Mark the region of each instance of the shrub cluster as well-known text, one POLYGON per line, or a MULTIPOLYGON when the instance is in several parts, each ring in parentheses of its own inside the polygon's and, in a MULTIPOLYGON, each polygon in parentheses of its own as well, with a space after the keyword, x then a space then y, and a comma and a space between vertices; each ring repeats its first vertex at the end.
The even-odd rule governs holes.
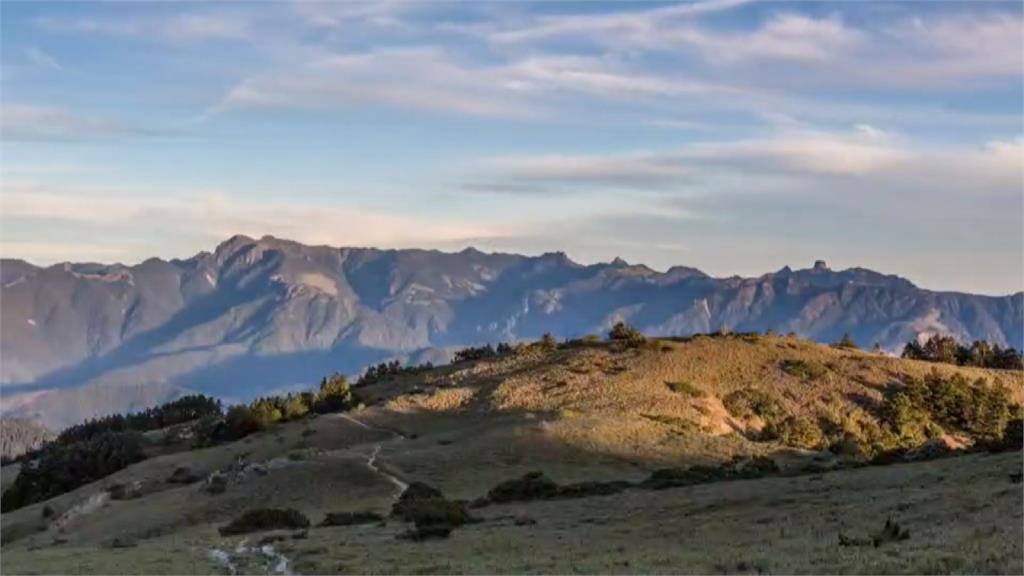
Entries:
POLYGON ((723 398, 723 405, 732 415, 742 418, 753 416, 758 416, 765 422, 766 426, 781 420, 785 414, 783 406, 773 394, 765 391, 753 388, 744 388, 728 394, 723 398))
POLYGON ((329 413, 350 409, 355 403, 355 397, 345 376, 337 373, 322 379, 318 393, 306 392, 284 396, 264 397, 259 398, 247 405, 235 405, 229 409, 225 418, 226 435, 230 439, 237 439, 268 428, 276 422, 294 420, 310 413, 329 413))
POLYGON ((69 443, 50 443, 41 450, 36 460, 25 463, 12 485, 0 498, 0 511, 6 512, 56 496, 97 480, 142 460, 146 457, 143 449, 145 440, 141 433, 134 431, 107 431, 98 432, 87 440, 69 443))
POLYGON ((990 385, 985 379, 980 378, 972 383, 958 373, 947 379, 935 371, 922 379, 909 379, 903 387, 888 394, 883 403, 882 411, 883 419, 897 435, 907 442, 917 442, 945 431, 963 432, 976 439, 992 439, 1001 438, 1011 416, 1011 404, 1006 390, 999 386, 990 385))
POLYGON ((1011 347, 1004 348, 997 345, 992 345, 983 340, 974 341, 970 346, 960 345, 954 337, 937 335, 932 337, 922 344, 916 341, 911 341, 906 344, 902 353, 903 358, 997 369, 1024 370, 1024 360, 1021 353, 1011 347))
POLYGON ((645 342, 646 338, 639 330, 622 322, 617 322, 608 333, 608 340, 615 342, 624 342, 633 345, 637 345, 645 342))

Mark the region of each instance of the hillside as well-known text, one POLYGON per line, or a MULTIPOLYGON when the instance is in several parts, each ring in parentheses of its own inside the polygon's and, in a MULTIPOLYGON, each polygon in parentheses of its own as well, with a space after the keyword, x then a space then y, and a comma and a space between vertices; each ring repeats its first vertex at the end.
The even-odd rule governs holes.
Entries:
POLYGON ((489 342, 531 340, 549 332, 559 338, 604 332, 617 321, 628 321, 650 335, 679 336, 720 330, 792 332, 821 342, 834 342, 847 332, 865 348, 876 342, 893 351, 917 336, 944 332, 966 342, 976 339, 1022 348, 1024 294, 994 297, 923 290, 904 279, 859 268, 833 272, 821 261, 810 269, 778 271, 755 278, 714 278, 692 268, 676 267, 660 272, 621 261, 583 266, 556 252, 535 257, 465 250, 459 253, 308 246, 267 236, 258 240, 238 236, 184 261, 151 259, 135 266, 68 263, 42 268, 15 259, 0 262, 0 355, 0 382, 5 383, 3 411, 9 416, 37 419, 54 430, 95 415, 143 408, 191 392, 202 392, 237 401, 272 391, 305 386, 333 369, 351 373, 386 358, 443 361, 451 349, 489 342))
MULTIPOLYGON (((1023 466, 1020 450, 931 459, 942 453, 922 451, 910 423, 886 441, 891 394, 931 377, 941 384, 958 375, 1019 405, 1024 399, 1022 373, 967 368, 897 359, 855 350, 841 350, 792 337, 735 335, 634 343, 579 341, 554 347, 534 344, 490 358, 386 377, 355 390, 365 407, 350 412, 301 417, 239 440, 200 449, 175 444, 182 432, 154 433, 152 457, 69 493, 3 514, 3 573, 71 572, 138 573, 204 573, 234 569, 248 573, 489 572, 741 573, 746 572, 950 572, 1019 573, 1022 568, 1022 491, 1011 479, 1023 466), (388 514, 397 498, 418 481, 438 489, 450 500, 476 501, 468 512, 476 521, 458 527, 448 536, 419 542, 407 534, 410 524, 388 514), (293 508, 313 521, 313 527, 232 536, 217 531, 247 511, 259 508, 293 508), (537 470, 575 494, 552 499, 522 492, 522 500, 499 500, 496 486, 537 470), (899 461, 923 458, 929 461, 863 467, 889 441, 910 448, 899 461), (870 545, 888 517, 910 532, 880 547, 870 545), (343 517, 359 525, 319 527, 327 512, 362 513, 343 517), (785 422, 808 421, 819 435, 787 435, 785 422), (696 465, 708 479, 662 485, 696 465), (719 476, 737 465, 757 472, 741 476, 719 476), (119 483, 121 495, 113 499, 110 490, 119 483)), ((921 412, 916 418, 946 442, 968 446, 982 437, 939 415, 921 412)))

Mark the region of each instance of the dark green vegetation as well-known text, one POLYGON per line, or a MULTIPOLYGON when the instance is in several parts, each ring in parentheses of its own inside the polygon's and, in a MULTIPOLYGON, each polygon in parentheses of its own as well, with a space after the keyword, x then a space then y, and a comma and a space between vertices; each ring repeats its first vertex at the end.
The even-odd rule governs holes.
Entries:
MULTIPOLYGON (((248 405, 234 405, 223 416, 220 401, 203 396, 188 396, 136 414, 109 416, 69 428, 37 452, 23 457, 25 465, 13 484, 2 496, 2 511, 8 511, 61 494, 109 475, 149 456, 147 449, 152 443, 143 436, 142 432, 190 423, 192 432, 191 447, 203 447, 241 438, 266 429, 278 422, 295 420, 309 413, 325 413, 346 410, 355 405, 355 398, 345 377, 338 373, 322 380, 318 392, 259 398, 248 405)), ((180 484, 182 476, 178 474, 168 481, 180 484)))
POLYGON ((208 416, 221 416, 222 406, 219 400, 202 395, 189 395, 159 406, 147 409, 140 412, 125 415, 117 414, 87 421, 81 424, 69 427, 60 433, 54 442, 59 444, 68 445, 91 439, 106 432, 123 432, 131 430, 142 432, 159 429, 199 419, 208 416))
MULTIPOLYGON (((887 452, 908 450, 946 434, 963 435, 972 442, 989 443, 1002 439, 1010 430, 1010 422, 1022 416, 1022 408, 1011 401, 1008 390, 1000 383, 993 384, 981 377, 971 382, 958 373, 948 377, 934 371, 922 378, 910 378, 889 388, 878 405, 872 408, 880 416, 878 421, 866 418, 855 419, 850 416, 814 419, 804 415, 788 413, 780 398, 772 392, 756 388, 743 388, 726 395, 722 400, 725 407, 732 415, 743 419, 758 418, 764 423, 759 433, 752 437, 758 440, 777 441, 786 445, 809 449, 828 449, 835 453, 872 457, 887 452)), ((783 361, 784 370, 805 379, 818 372, 809 368, 819 364, 801 361, 783 361)))
POLYGON ((882 409, 883 418, 902 445, 912 445, 945 432, 959 432, 980 440, 990 440, 1002 437, 1012 414, 1020 414, 1020 406, 1011 406, 1006 391, 1002 386, 989 384, 986 380, 978 379, 972 383, 959 374, 946 378, 934 372, 920 380, 915 379, 907 381, 903 387, 895 390, 886 396, 882 409))
POLYGON ((307 528, 311 525, 309 519, 299 511, 292 509, 251 509, 218 530, 224 536, 236 535, 262 531, 284 529, 298 529, 307 528))
POLYGON ((637 329, 622 322, 618 322, 613 326, 608 335, 608 339, 612 341, 622 341, 630 343, 639 343, 646 340, 643 334, 637 329))
POLYGON ((396 360, 391 361, 369 366, 355 383, 355 387, 365 386, 374 384, 388 378, 401 375, 416 374, 424 372, 433 369, 433 364, 429 362, 414 366, 407 366, 396 360))
POLYGON ((731 414, 743 418, 755 416, 760 418, 769 424, 783 417, 784 409, 778 399, 771 393, 763 390, 752 388, 744 388, 726 395, 722 400, 725 407, 731 414))
POLYGON ((143 436, 138 431, 127 431, 121 432, 103 431, 85 440, 68 444, 53 443, 46 446, 34 461, 26 463, 12 485, 0 498, 0 510, 7 512, 25 505, 44 500, 97 480, 145 458, 143 436))
POLYGON ((448 500, 440 491, 422 482, 412 482, 392 507, 392 517, 414 523, 414 528, 399 537, 412 540, 424 540, 442 538, 447 538, 454 529, 474 520, 469 513, 466 502, 448 500))
POLYGON ((266 429, 278 422, 295 420, 311 413, 327 413, 347 410, 355 404, 355 397, 345 376, 337 373, 322 379, 318 393, 306 392, 284 396, 263 397, 255 400, 248 405, 238 405, 230 407, 224 419, 225 433, 227 439, 235 440, 266 429))
POLYGON ((915 340, 907 343, 902 352, 903 358, 986 368, 1014 370, 1024 370, 1024 360, 1021 353, 1012 347, 1003 348, 998 345, 990 345, 987 341, 981 340, 974 341, 970 346, 961 345, 954 337, 935 335, 922 344, 915 340))
POLYGON ((837 348, 855 350, 859 350, 860 348, 853 340, 849 333, 844 333, 843 337, 837 342, 832 345, 837 348))

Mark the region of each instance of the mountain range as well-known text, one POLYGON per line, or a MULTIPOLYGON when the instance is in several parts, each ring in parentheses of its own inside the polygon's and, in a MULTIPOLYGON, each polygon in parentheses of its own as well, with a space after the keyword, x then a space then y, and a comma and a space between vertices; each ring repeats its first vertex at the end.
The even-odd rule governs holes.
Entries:
POLYGON ((309 246, 283 239, 234 236, 210 251, 182 260, 149 259, 134 266, 70 262, 42 268, 13 258, 0 261, 0 371, 4 417, 29 418, 54 429, 100 414, 139 409, 190 392, 204 392, 232 401, 289 389, 306 388, 331 371, 357 372, 368 364, 396 357, 410 362, 445 361, 457 347, 536 338, 547 332, 561 338, 603 333, 622 320, 652 335, 685 335, 723 330, 791 332, 826 343, 848 334, 859 344, 898 351, 907 340, 941 332, 963 341, 982 339, 1020 349, 1024 343, 1024 294, 988 296, 926 290, 905 279, 861 268, 833 271, 821 260, 808 269, 783 269, 754 278, 714 278, 694 268, 677 266, 663 272, 620 260, 584 266, 559 253, 528 256, 466 249, 460 252, 309 246))

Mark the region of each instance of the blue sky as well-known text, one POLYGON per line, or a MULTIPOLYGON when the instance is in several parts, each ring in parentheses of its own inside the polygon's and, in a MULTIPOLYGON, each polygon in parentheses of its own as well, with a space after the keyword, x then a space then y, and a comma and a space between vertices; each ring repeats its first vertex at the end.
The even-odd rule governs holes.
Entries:
POLYGON ((3 2, 0 68, 3 190, 0 206, 0 245, 3 255, 43 263, 76 260, 135 262, 150 256, 187 257, 236 233, 282 236, 311 243, 533 252, 561 250, 583 263, 622 257, 659 268, 683 263, 717 275, 751 275, 826 258, 833 267, 863 266, 907 276, 924 287, 1004 294, 1024 288, 1024 114, 1024 19, 1020 2, 756 2, 708 0, 688 3, 608 2, 213 2, 3 2))

